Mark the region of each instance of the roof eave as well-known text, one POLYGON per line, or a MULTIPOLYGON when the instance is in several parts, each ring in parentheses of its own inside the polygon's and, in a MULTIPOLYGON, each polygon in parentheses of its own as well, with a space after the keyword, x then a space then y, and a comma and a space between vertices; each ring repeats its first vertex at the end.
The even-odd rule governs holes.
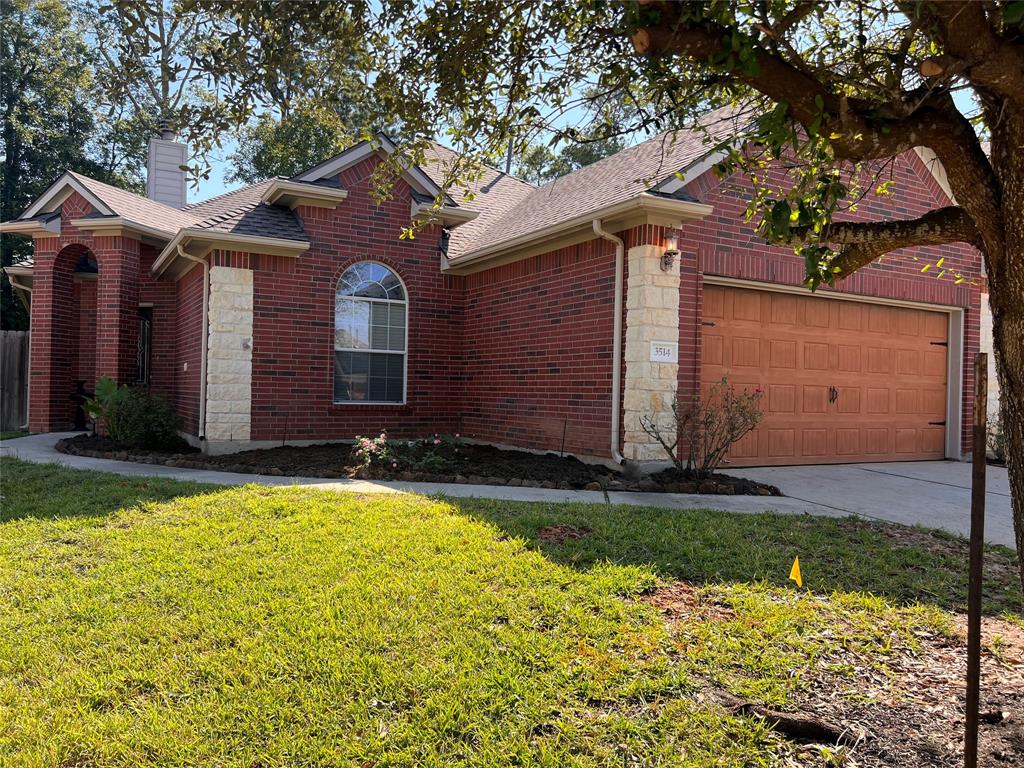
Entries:
POLYGON ((30 218, 41 212, 47 212, 57 209, 72 192, 77 192, 85 199, 99 212, 106 215, 114 215, 114 211, 94 193, 78 181, 70 172, 66 171, 37 198, 19 218, 24 219, 30 218))
POLYGON ((261 202, 272 205, 283 205, 293 210, 300 205, 323 208, 336 209, 339 204, 347 198, 348 194, 347 190, 318 186, 308 183, 279 179, 273 181, 261 197, 261 202))
POLYGON ((536 254, 538 246, 544 250, 593 239, 592 220, 601 219, 606 230, 616 231, 641 223, 669 226, 679 226, 685 222, 703 219, 713 211, 713 207, 706 204, 661 197, 647 193, 642 193, 631 199, 603 207, 527 234, 478 249, 455 259, 449 259, 446 271, 455 274, 467 274, 485 269, 494 261, 511 261, 536 254))
POLYGON ((174 236, 173 232, 161 229, 118 216, 107 216, 105 217, 93 217, 74 219, 69 222, 75 227, 89 231, 99 235, 118 235, 126 232, 137 235, 144 239, 165 243, 174 236))
POLYGON ((5 222, 0 222, 0 233, 37 237, 52 237, 60 234, 60 217, 49 221, 41 221, 37 219, 29 220, 21 220, 17 219, 5 222))
POLYGON ((479 211, 473 211, 468 209, 446 206, 439 207, 429 203, 421 203, 413 201, 411 205, 411 219, 429 222, 439 222, 453 228, 477 218, 479 211))
MULTIPOLYGON (((182 228, 168 243, 154 262, 150 272, 155 279, 159 279, 168 273, 179 257, 178 245, 184 250, 193 249, 192 255, 203 257, 216 248, 225 247, 262 254, 297 257, 310 248, 310 242, 241 234, 198 228, 182 228)), ((179 278, 183 272, 174 276, 179 278)))

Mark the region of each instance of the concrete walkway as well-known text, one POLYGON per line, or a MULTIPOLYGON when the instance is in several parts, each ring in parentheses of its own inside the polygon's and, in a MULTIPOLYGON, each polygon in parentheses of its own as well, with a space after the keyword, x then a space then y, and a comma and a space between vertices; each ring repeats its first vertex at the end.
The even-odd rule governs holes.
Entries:
MULTIPOLYGON (((932 466, 938 471, 965 468, 969 484, 969 466, 949 462, 735 470, 730 473, 760 479, 778 485, 787 497, 733 496, 565 490, 480 485, 324 479, 259 475, 188 469, 67 455, 54 450, 56 440, 76 433, 55 433, 23 437, 0 443, 0 454, 36 463, 52 463, 74 468, 136 476, 166 477, 179 480, 224 485, 259 484, 271 486, 303 486, 360 493, 416 493, 435 496, 487 498, 512 501, 620 504, 665 508, 701 508, 737 512, 774 512, 839 517, 854 516, 939 527, 961 535, 967 532, 969 506, 958 507, 961 495, 970 495, 962 486, 938 483, 927 478, 932 466), (893 490, 880 498, 875 476, 862 474, 877 466, 877 473, 893 490), (884 476, 895 466, 908 473, 907 467, 915 467, 926 479, 915 478, 912 474, 884 476), (931 493, 931 498, 923 495, 919 485, 931 493)), ((1009 522, 1009 495, 1004 469, 1000 487, 998 474, 990 483, 989 541, 1013 546, 1012 526, 1009 522)))

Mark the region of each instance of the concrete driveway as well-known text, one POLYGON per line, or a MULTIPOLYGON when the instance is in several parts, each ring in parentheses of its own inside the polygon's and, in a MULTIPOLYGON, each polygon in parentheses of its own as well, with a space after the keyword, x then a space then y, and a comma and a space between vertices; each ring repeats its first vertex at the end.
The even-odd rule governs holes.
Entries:
MULTIPOLYGON (((803 466, 741 469, 723 469, 727 473, 777 485, 786 496, 844 512, 887 521, 938 528, 968 536, 970 527, 971 464, 966 462, 931 461, 891 463, 803 466)), ((1007 469, 989 466, 987 470, 985 540, 1015 548, 1007 469)))

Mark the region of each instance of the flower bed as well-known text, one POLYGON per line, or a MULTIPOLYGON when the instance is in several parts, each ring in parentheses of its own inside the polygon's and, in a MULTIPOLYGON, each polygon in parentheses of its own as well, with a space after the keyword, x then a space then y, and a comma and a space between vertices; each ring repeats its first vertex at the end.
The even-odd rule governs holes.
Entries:
POLYGON ((335 443, 300 447, 286 446, 209 457, 197 451, 173 453, 129 449, 105 437, 84 434, 58 441, 57 450, 68 454, 189 468, 264 475, 330 478, 355 478, 404 481, 596 490, 633 490, 657 492, 765 495, 781 495, 777 488, 721 474, 699 483, 670 470, 634 480, 607 467, 587 464, 568 456, 499 449, 492 446, 467 443, 457 438, 439 435, 419 440, 397 440, 385 437, 357 438, 355 445, 335 443))

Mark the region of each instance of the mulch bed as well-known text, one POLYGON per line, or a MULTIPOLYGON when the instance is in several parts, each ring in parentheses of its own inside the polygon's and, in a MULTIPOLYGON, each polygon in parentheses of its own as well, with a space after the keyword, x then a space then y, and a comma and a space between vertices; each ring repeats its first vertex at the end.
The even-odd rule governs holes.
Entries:
POLYGON ((656 492, 782 496, 776 487, 719 474, 698 484, 673 469, 637 479, 629 478, 606 467, 586 464, 573 457, 499 449, 492 446, 463 443, 455 448, 448 448, 443 455, 444 470, 439 472, 396 471, 391 473, 379 471, 366 472, 351 458, 351 446, 346 444, 324 444, 300 447, 285 446, 209 457, 197 451, 175 453, 129 449, 106 437, 83 434, 58 441, 56 449, 67 454, 188 468, 263 475, 328 478, 360 478, 384 480, 595 490, 633 490, 656 492))
MULTIPOLYGON (((812 671, 804 674, 801 692, 785 713, 740 699, 709 683, 698 697, 731 711, 758 715, 775 724, 776 730, 792 739, 799 764, 820 765, 820 752, 813 745, 835 746, 838 740, 847 754, 842 764, 866 768, 909 766, 917 768, 955 768, 963 765, 963 747, 966 653, 966 617, 958 616, 956 637, 916 633, 920 649, 896 648, 884 659, 884 670, 851 644, 829 658, 820 658, 812 671), (793 726, 804 727, 809 723, 822 728, 835 738, 825 740, 793 735, 793 726), (853 676, 840 675, 826 669, 830 664, 853 668, 853 676)), ((978 765, 987 766, 1024 766, 1024 629, 999 617, 984 617, 982 629, 982 676, 978 765)), ((732 609, 715 603, 687 582, 675 582, 641 598, 662 613, 669 625, 681 626, 690 621, 722 621, 732 618, 732 609)))

